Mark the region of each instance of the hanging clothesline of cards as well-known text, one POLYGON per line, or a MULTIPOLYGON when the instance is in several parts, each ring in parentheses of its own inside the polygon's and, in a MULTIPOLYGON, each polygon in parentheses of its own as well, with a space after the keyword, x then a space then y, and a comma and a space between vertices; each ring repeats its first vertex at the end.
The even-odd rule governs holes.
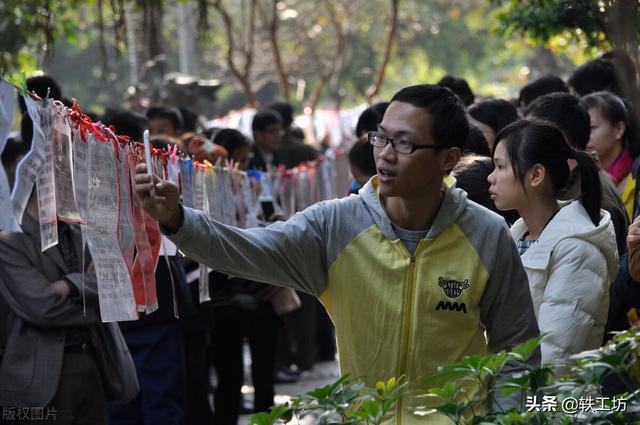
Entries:
MULTIPOLYGON (((155 270, 160 259, 177 253, 176 247, 160 233, 158 225, 143 209, 133 189, 136 163, 145 162, 145 149, 143 144, 118 135, 115 128, 92 122, 80 109, 76 102, 70 109, 59 102, 30 96, 23 96, 33 124, 33 136, 30 149, 17 166, 14 186, 10 194, 5 170, 0 167, 0 209, 13 212, 0 220, 0 228, 18 232, 34 188, 37 196, 42 251, 58 245, 58 221, 80 225, 83 239, 90 251, 97 278, 101 318, 104 322, 137 320, 141 312, 148 314, 158 309, 155 270)), ((268 214, 286 218, 319 201, 333 198, 345 192, 348 184, 348 160, 342 151, 332 151, 319 159, 289 170, 280 167, 267 173, 254 170, 240 171, 229 161, 214 164, 192 160, 174 146, 163 150, 150 148, 150 161, 153 174, 180 186, 182 205, 202 211, 216 221, 242 228, 257 227, 266 224, 268 214)), ((17 89, 5 80, 0 80, 0 153, 3 149, 13 117, 17 89)), ((210 269, 201 264, 199 275, 199 302, 210 301, 208 278, 210 269)), ((177 316, 176 283, 172 281, 174 311, 177 316)))

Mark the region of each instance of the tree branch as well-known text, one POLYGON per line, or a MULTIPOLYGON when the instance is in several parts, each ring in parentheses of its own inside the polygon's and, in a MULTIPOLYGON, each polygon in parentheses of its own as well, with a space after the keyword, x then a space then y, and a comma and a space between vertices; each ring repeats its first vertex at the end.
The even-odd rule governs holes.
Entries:
POLYGON ((388 64, 390 60, 394 41, 396 36, 398 16, 399 0, 391 0, 391 13, 383 59, 379 67, 374 84, 367 90, 367 97, 370 103, 372 103, 374 98, 378 95, 384 81, 385 73, 388 64))
POLYGON ((278 23, 277 6, 277 0, 271 0, 271 14, 269 18, 264 7, 260 4, 260 11, 265 29, 268 34, 277 74, 283 98, 288 102, 290 101, 290 92, 288 80, 288 75, 284 67, 281 53, 277 35, 279 27, 278 23))
POLYGON ((220 14, 223 21, 227 41, 226 62, 231 72, 241 85, 248 103, 252 106, 257 105, 257 100, 251 86, 250 80, 254 46, 254 21, 256 0, 252 0, 251 5, 250 20, 249 39, 246 47, 244 50, 245 66, 243 71, 240 70, 235 62, 234 57, 235 47, 233 33, 233 22, 231 16, 220 0, 216 0, 213 5, 220 14))

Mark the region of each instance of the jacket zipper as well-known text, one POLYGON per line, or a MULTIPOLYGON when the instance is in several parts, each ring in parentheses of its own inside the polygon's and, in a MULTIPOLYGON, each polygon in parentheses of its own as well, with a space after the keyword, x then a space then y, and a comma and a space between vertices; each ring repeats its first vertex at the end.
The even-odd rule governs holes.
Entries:
MULTIPOLYGON (((409 275, 408 283, 404 299, 404 310, 403 325, 404 325, 401 343, 400 363, 398 372, 401 373, 406 372, 409 352, 409 345, 413 313, 413 295, 415 283, 415 253, 410 256, 409 275)), ((404 399, 403 395, 398 401, 396 413, 396 424, 402 425, 403 421, 404 399)))

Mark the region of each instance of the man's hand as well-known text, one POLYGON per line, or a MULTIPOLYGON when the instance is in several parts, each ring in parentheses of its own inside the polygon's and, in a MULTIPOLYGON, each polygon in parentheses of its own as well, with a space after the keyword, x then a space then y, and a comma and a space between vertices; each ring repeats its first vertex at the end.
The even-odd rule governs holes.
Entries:
POLYGON ((636 281, 640 281, 640 216, 633 221, 629 228, 627 239, 628 255, 629 271, 632 278, 636 281))
POLYGON ((630 250, 633 245, 638 245, 640 242, 640 215, 632 223, 629 228, 627 239, 627 245, 630 250))
POLYGON ((56 281, 51 284, 55 293, 61 297, 62 299, 66 299, 70 295, 71 291, 71 289, 68 283, 64 280, 60 280, 56 281))
POLYGON ((167 181, 161 180, 156 176, 151 177, 147 172, 146 163, 138 163, 135 169, 135 191, 141 201, 143 209, 155 220, 166 227, 173 232, 177 231, 182 225, 183 217, 182 209, 179 204, 179 199, 180 195, 178 187, 173 183, 167 181), (150 192, 153 188, 155 191, 155 196, 151 196, 150 192))

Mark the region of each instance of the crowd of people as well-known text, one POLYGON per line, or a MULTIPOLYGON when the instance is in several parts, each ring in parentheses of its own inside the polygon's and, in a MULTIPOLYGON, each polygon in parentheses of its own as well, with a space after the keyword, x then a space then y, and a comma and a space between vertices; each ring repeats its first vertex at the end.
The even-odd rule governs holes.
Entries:
MULTIPOLYGON (((404 375, 411 383, 409 392, 399 401, 395 414, 409 423, 440 423, 442 416, 412 413, 425 404, 418 379, 467 355, 501 351, 544 333, 540 349, 529 361, 512 365, 503 373, 510 375, 541 362, 554 365, 558 374, 570 369, 575 354, 604 345, 614 331, 625 330, 639 321, 635 308, 640 306, 640 226, 637 182, 640 171, 640 135, 637 118, 615 67, 634 66, 620 53, 611 53, 585 63, 566 82, 556 76, 544 76, 523 86, 517 99, 478 99, 464 80, 449 75, 436 84, 411 85, 364 110, 346 143, 353 184, 341 199, 320 202, 288 218, 273 203, 262 204, 262 228, 240 229, 218 223, 180 203, 180 188, 172 182, 153 180, 143 163, 136 167, 135 190, 144 208, 181 252, 159 262, 155 273, 159 309, 132 322, 101 323, 94 267, 78 226, 58 222, 59 244, 41 253, 36 190, 30 198, 19 232, 0 232, 0 407, 51 407, 56 413, 49 423, 80 424, 236 424, 241 413, 266 410, 273 405, 276 382, 294 382, 317 362, 339 358, 341 372, 363 377, 371 387, 380 380, 404 375), (245 342, 251 350, 251 379, 256 393, 251 407, 243 399, 245 342), (211 301, 198 303, 198 264, 208 265, 211 301)), ((150 106, 144 113, 112 108, 96 119, 137 141, 148 127, 154 147, 175 146, 197 160, 231 159, 238 169, 268 171, 280 166, 291 168, 319 158, 321 151, 306 143, 303 131, 295 125, 292 105, 277 101, 255 112, 251 137, 232 128, 203 128, 198 112, 169 105, 150 106)), ((16 166, 29 149, 34 127, 22 103, 21 132, 11 134, 1 158, 11 186, 14 182, 16 166)), ((71 104, 53 78, 44 76, 27 79, 28 90, 71 104)), ((628 391, 623 381, 612 376, 602 388, 603 395, 628 391)), ((489 403, 503 409, 518 407, 519 400, 495 394, 489 403)), ((35 423, 43 420, 2 416, 0 423, 35 423)))

